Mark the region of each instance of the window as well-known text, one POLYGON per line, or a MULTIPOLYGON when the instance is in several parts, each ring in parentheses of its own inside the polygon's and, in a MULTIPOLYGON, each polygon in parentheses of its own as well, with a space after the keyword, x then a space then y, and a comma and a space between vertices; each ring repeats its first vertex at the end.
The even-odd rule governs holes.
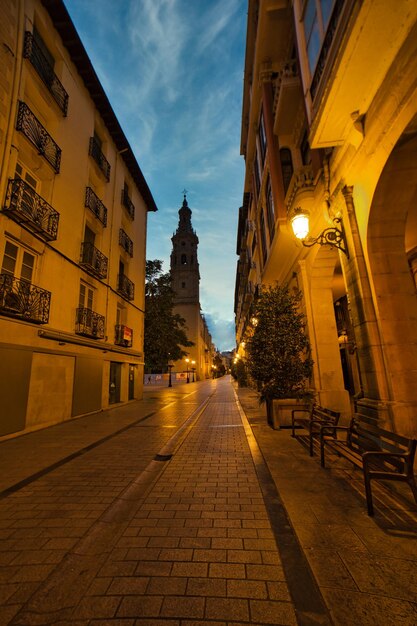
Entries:
POLYGON ((98 148, 102 151, 102 141, 100 137, 97 133, 95 129, 94 131, 94 140, 98 148))
POLYGON ((293 173, 293 167, 291 151, 289 148, 281 148, 279 152, 280 157, 281 167, 284 188, 284 192, 286 195, 293 173))
POLYGON ((311 73, 313 73, 316 65, 322 44, 330 18, 335 0, 307 0, 305 4, 304 17, 304 30, 306 45, 308 60, 311 73))
POLYGON ((187 258, 186 254, 182 254, 181 257, 181 265, 186 265, 187 263, 187 258))
POLYGON ((308 140, 308 135, 307 131, 305 131, 303 137, 300 148, 301 156, 303 165, 309 165, 311 162, 311 151, 310 146, 308 140))
POLYGON ((34 26, 33 33, 33 37, 41 53, 48 64, 52 70, 54 69, 55 61, 53 56, 45 44, 38 30, 34 26))
POLYGON ((93 310, 94 291, 92 287, 83 282, 80 283, 79 302, 79 308, 86 308, 90 310, 93 310))
POLYGON ((261 113, 259 127, 259 132, 258 134, 259 138, 260 152, 262 161, 262 165, 264 165, 266 153, 267 143, 265 127, 263 113, 261 113))
POLYGON ((262 209, 260 219, 260 227, 261 243, 263 263, 265 263, 267 256, 266 236, 265 229, 264 213, 262 209))
POLYGON ((34 191, 38 191, 39 185, 39 180, 28 170, 22 164, 18 162, 16 165, 15 178, 22 180, 28 184, 34 191))
POLYGON ((181 285, 182 288, 186 288, 186 283, 184 282, 182 282, 181 285))
POLYGON ((256 151, 254 162, 254 175, 255 181, 256 195, 259 196, 260 186, 261 183, 260 178, 260 172, 258 160, 258 155, 256 151))
POLYGON ((125 320, 125 310, 123 306, 117 305, 116 316, 116 325, 119 326, 123 325, 125 320))
POLYGON ((35 256, 19 246, 14 244, 10 241, 6 241, 2 265, 1 273, 9 275, 31 283, 34 269, 35 260, 35 256))
POLYGON ((265 194, 266 194, 266 204, 268 224, 269 233, 270 239, 270 244, 272 241, 274 236, 275 226, 275 217, 273 197, 271 183, 268 175, 265 194))

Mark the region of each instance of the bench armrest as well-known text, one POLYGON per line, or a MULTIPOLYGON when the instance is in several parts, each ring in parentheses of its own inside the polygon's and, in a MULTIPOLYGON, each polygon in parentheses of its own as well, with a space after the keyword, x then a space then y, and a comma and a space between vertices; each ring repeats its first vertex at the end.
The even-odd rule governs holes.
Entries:
POLYGON ((363 453, 363 457, 377 456, 396 457, 406 457, 410 454, 407 452, 399 452, 397 453, 385 451, 366 451, 363 453))
POLYGON ((324 424, 326 425, 321 426, 320 431, 324 431, 326 429, 336 430, 345 431, 349 431, 350 429, 350 427, 342 426, 336 426, 328 424, 324 424))

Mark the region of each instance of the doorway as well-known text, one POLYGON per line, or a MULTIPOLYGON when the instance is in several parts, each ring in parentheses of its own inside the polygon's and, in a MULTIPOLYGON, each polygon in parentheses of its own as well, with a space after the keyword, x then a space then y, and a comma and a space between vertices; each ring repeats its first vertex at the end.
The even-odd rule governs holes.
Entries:
POLYGON ((128 400, 133 400, 135 397, 135 386, 136 372, 137 366, 132 364, 129 364, 129 375, 128 396, 128 400))
POLYGON ((109 390, 109 404, 120 403, 121 372, 121 363, 114 362, 110 362, 110 367, 109 390))

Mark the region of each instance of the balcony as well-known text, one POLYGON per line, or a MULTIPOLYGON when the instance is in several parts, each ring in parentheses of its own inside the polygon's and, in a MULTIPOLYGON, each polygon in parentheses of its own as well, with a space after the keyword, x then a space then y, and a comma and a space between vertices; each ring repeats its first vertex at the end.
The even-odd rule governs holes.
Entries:
POLYGON ((0 314, 39 324, 44 324, 48 323, 51 297, 51 293, 24 280, 19 279, 9 274, 0 274, 0 314))
POLYGON ((81 250, 80 265, 84 267, 88 272, 101 279, 106 278, 108 269, 108 258, 100 252, 91 242, 83 242, 81 246, 81 250))
POLYGON ((119 229, 119 244, 132 258, 133 256, 133 244, 132 240, 131 240, 123 229, 119 229))
POLYGON ((274 100, 273 107, 275 116, 274 119, 274 134, 281 135, 292 133, 296 119, 299 112, 303 97, 300 80, 298 72, 298 65, 296 59, 292 59, 283 65, 274 82, 274 100))
POLYGON ((97 313, 90 309, 83 307, 76 309, 76 334, 82 335, 96 339, 104 339, 105 323, 105 317, 97 313))
POLYGON ((134 283, 128 279, 125 274, 119 274, 117 282, 117 290, 125 299, 130 300, 134 300, 134 283))
POLYGON ((22 132, 26 137, 35 147, 40 155, 42 155, 50 164, 57 174, 60 170, 61 150, 57 145, 43 126, 24 102, 19 101, 17 117, 16 129, 22 132))
POLYGON ((133 343, 133 330, 125 325, 116 325, 115 328, 115 342, 114 340, 115 345, 126 347, 132 347, 133 343))
POLYGON ((89 208, 94 214, 102 223, 105 226, 107 226, 107 209, 102 202, 95 193, 90 187, 86 187, 85 202, 85 207, 89 208))
POLYGON ((122 205, 126 208, 131 219, 133 220, 135 215, 135 207, 132 202, 127 193, 126 189, 122 189, 122 205))
POLYGON ((40 196, 35 192, 33 188, 21 179, 10 179, 7 190, 5 204, 3 212, 16 222, 25 224, 32 232, 36 232, 46 241, 56 240, 57 236, 59 219, 59 213, 40 196))
POLYGON ((68 106, 68 95, 61 83, 55 74, 52 67, 34 38, 32 32, 26 31, 24 43, 24 50, 23 54, 24 58, 28 58, 38 74, 46 86, 65 117, 67 116, 68 106))
POLYGON ((94 159, 108 183, 110 179, 110 173, 111 167, 109 163, 102 152, 101 148, 95 137, 91 137, 89 145, 89 155, 94 159))

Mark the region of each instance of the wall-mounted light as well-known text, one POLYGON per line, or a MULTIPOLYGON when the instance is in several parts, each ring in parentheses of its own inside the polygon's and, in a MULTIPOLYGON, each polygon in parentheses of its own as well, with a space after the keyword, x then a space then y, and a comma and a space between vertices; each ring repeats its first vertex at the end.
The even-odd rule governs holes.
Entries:
POLYGON ((336 248, 344 253, 349 259, 349 254, 342 219, 336 216, 333 221, 336 226, 327 228, 315 238, 308 237, 309 231, 309 212, 298 206, 294 211, 291 220, 291 225, 295 236, 300 239, 305 247, 310 247, 316 244, 323 245, 328 245, 336 248))

